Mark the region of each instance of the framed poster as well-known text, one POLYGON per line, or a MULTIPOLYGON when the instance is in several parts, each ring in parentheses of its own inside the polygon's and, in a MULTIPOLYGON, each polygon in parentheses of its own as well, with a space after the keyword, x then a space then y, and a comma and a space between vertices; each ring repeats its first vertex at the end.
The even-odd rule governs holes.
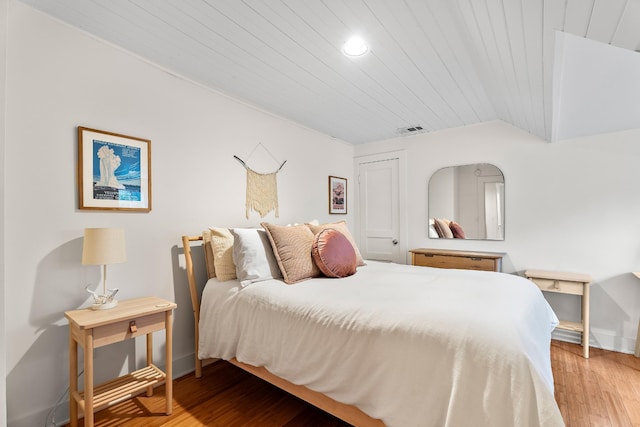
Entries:
POLYGON ((329 176, 329 214, 347 214, 347 179, 333 176, 329 176))
POLYGON ((151 141, 144 139, 83 127, 78 127, 78 170, 79 208, 91 210, 109 210, 149 212, 151 208, 151 141))

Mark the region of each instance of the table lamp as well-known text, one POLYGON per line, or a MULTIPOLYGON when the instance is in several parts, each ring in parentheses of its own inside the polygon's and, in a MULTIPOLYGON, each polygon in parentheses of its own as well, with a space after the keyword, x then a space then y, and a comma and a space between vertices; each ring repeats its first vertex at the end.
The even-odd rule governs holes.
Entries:
POLYGON ((83 265, 103 265, 103 293, 100 295, 86 287, 86 290, 93 295, 94 301, 91 308, 95 310, 100 310, 109 309, 117 306, 118 302, 114 298, 119 288, 111 289, 107 289, 107 265, 110 264, 122 263, 126 261, 124 229, 120 228, 85 228, 84 233, 84 238, 82 260, 83 265))

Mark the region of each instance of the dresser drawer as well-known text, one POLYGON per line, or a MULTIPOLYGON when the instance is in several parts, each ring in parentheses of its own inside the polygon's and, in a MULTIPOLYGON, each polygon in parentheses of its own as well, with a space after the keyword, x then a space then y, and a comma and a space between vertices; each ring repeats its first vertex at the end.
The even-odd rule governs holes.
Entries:
POLYGON ((98 347, 132 338, 165 329, 165 312, 159 312, 125 320, 111 324, 93 328, 93 337, 94 347, 98 347))
POLYGON ((414 253, 414 265, 440 268, 461 269, 481 270, 488 271, 497 271, 496 260, 478 257, 456 256, 433 254, 414 253))

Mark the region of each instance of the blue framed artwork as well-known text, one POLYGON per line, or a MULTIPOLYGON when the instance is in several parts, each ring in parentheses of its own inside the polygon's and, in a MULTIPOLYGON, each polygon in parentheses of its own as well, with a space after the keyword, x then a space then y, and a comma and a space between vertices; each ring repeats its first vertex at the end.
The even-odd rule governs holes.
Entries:
POLYGON ((91 210, 108 210, 149 212, 151 208, 151 141, 144 139, 83 127, 78 127, 78 170, 79 208, 91 210))

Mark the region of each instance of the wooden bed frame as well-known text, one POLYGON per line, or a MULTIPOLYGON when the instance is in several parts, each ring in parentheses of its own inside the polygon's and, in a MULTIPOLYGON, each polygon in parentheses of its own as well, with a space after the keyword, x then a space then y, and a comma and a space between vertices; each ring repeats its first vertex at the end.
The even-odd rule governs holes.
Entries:
MULTIPOLYGON (((341 403, 321 393, 311 390, 304 386, 294 384, 271 373, 263 367, 258 367, 243 363, 233 358, 229 362, 254 375, 307 402, 329 413, 354 426, 373 427, 380 427, 385 425, 381 420, 372 418, 354 406, 341 403)), ((182 236, 188 281, 194 317, 195 345, 195 377, 199 379, 202 375, 203 360, 198 358, 199 340, 200 300, 198 293, 191 252, 191 242, 205 241, 203 236, 182 236)), ((206 251, 206 245, 202 245, 204 250, 206 251)), ((205 263, 207 258, 205 254, 205 263)))

